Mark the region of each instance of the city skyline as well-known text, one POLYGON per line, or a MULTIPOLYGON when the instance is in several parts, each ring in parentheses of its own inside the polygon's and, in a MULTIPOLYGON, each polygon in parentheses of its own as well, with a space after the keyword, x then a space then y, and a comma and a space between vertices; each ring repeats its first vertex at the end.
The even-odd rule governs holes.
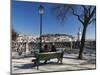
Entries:
MULTIPOLYGON (((16 32, 27 35, 39 35, 40 23, 40 19, 38 11, 38 7, 41 5, 43 5, 45 9, 43 17, 43 27, 42 31, 43 29, 42 33, 44 34, 48 33, 46 34, 50 33, 51 35, 52 33, 54 34, 59 33, 66 34, 70 34, 76 36, 77 36, 79 26, 80 27, 82 32, 82 26, 80 22, 78 21, 76 17, 72 16, 69 15, 69 17, 64 23, 60 23, 56 18, 52 11, 52 7, 56 4, 52 3, 46 3, 32 2, 28 2, 16 1, 12 1, 12 28, 14 28, 16 32)), ((86 39, 95 39, 95 25, 92 24, 88 26, 87 30, 86 39)))

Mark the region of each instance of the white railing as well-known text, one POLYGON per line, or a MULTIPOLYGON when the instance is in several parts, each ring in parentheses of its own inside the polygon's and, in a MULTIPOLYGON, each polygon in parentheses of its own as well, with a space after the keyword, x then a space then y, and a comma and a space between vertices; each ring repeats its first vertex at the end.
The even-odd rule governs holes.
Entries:
MULTIPOLYGON (((15 53, 16 53, 17 56, 34 56, 34 52, 37 51, 39 52, 39 46, 40 48, 39 43, 29 42, 31 43, 25 42, 12 42, 12 52, 15 53)), ((71 48, 75 46, 73 45, 77 43, 73 42, 55 42, 55 45, 58 50, 63 50, 67 48, 71 48), (72 45, 72 46, 71 47, 71 45, 72 45)), ((48 43, 42 43, 43 47, 44 45, 45 44, 49 45, 50 48, 49 49, 51 48, 52 42, 48 42, 48 43)), ((15 54, 11 55, 14 56, 15 54)))

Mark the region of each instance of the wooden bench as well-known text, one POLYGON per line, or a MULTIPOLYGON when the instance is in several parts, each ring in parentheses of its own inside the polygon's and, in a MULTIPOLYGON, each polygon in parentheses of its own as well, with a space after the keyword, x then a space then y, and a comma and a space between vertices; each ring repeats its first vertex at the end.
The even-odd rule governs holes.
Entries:
POLYGON ((36 57, 35 62, 36 67, 37 65, 37 71, 39 68, 39 64, 41 60, 47 60, 57 58, 58 59, 57 63, 60 63, 58 62, 62 63, 63 53, 64 52, 45 52, 41 53, 38 53, 34 56, 36 57))

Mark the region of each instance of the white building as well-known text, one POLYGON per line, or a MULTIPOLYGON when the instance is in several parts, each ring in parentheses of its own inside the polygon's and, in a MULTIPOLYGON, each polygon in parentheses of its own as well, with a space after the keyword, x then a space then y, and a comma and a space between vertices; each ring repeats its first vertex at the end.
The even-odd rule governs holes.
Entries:
POLYGON ((29 36, 20 34, 17 38, 16 41, 19 42, 36 42, 36 40, 37 36, 29 36))
MULTIPOLYGON (((70 35, 62 34, 45 34, 43 35, 42 36, 42 42, 65 42, 76 41, 77 40, 74 36, 70 35)), ((28 36, 20 34, 17 38, 17 42, 40 42, 39 36, 28 36)))
POLYGON ((47 35, 42 35, 42 42, 63 42, 76 41, 75 37, 71 36, 73 35, 60 34, 45 34, 47 35))

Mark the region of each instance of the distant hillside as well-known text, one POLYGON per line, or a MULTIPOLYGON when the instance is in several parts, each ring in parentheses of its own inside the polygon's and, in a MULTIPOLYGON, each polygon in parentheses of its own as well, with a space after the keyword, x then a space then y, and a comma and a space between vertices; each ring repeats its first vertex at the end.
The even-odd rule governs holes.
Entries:
POLYGON ((42 37, 52 36, 56 37, 61 36, 67 36, 73 38, 75 38, 71 35, 63 34, 43 34, 42 37))

